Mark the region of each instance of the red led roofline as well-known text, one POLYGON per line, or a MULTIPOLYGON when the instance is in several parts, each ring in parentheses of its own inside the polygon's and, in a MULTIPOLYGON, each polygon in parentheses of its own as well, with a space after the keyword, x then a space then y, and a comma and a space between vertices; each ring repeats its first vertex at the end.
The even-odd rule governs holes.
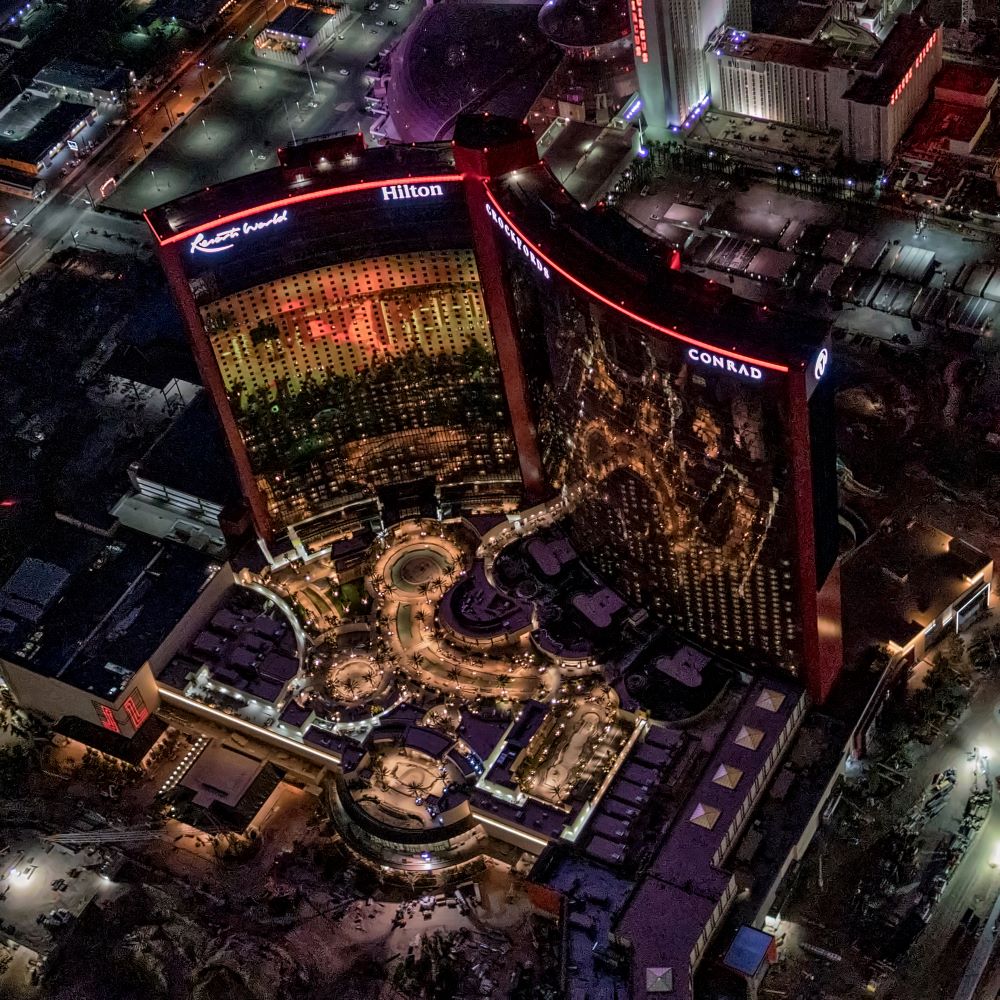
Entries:
POLYGON ((161 239, 150 221, 148 212, 142 213, 160 245, 167 245, 190 238, 206 230, 225 226, 252 216, 282 209, 298 204, 330 197, 404 184, 417 185, 456 183, 464 181, 464 174, 447 174, 443 175, 409 176, 361 182, 340 187, 307 192, 256 205, 250 208, 226 215, 161 239))
POLYGON ((594 299, 632 320, 691 346, 721 355, 743 363, 786 374, 789 370, 787 366, 741 354, 682 334, 674 329, 658 324, 630 310, 623 305, 608 298, 575 277, 542 251, 538 244, 528 238, 503 210, 487 186, 487 196, 494 207, 510 227, 525 244, 531 247, 535 255, 562 277, 594 299))

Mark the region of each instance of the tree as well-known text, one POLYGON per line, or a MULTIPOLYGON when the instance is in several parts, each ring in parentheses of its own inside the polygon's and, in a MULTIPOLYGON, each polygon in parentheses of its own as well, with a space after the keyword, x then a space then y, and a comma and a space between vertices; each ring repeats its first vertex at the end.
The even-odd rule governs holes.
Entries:
POLYGON ((969 644, 968 650, 970 663, 976 669, 982 672, 996 671, 1000 662, 1000 625, 994 625, 980 629, 969 644))
POLYGON ((30 752, 27 744, 21 743, 12 743, 0 747, 0 800, 7 800, 18 796, 23 793, 30 762, 30 752))

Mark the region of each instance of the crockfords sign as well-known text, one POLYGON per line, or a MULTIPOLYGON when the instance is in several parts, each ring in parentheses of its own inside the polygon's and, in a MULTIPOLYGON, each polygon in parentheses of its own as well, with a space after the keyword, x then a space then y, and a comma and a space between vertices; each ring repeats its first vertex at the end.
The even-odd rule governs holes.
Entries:
POLYGON ((829 360, 829 353, 827 349, 823 347, 818 354, 814 366, 814 374, 816 381, 821 380, 826 370, 829 360))
POLYGON ((491 205, 487 203, 486 210, 488 215, 505 234, 510 241, 514 245, 545 279, 550 279, 550 271, 548 266, 544 263, 491 205))
POLYGON ((406 183, 381 186, 382 200, 387 201, 406 200, 443 197, 443 188, 441 184, 427 184, 417 185, 406 183))
POLYGON ((232 248, 237 240, 246 235, 250 235, 263 230, 284 224, 288 221, 288 209, 275 212, 271 217, 250 221, 245 221, 240 225, 221 230, 209 236, 199 232, 189 243, 190 253, 215 254, 225 252, 232 248))
POLYGON ((686 352, 690 361, 704 366, 722 369, 727 372, 750 380, 759 381, 763 379, 763 373, 760 368, 705 350, 692 347, 686 352))

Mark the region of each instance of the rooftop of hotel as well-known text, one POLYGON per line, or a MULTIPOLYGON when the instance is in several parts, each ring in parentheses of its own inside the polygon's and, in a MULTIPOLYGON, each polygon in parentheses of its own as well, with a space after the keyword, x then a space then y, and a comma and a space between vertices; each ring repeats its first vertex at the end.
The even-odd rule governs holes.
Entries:
POLYGON ((862 104, 888 105, 896 88, 900 85, 920 54, 938 29, 927 24, 919 14, 901 14, 883 43, 868 64, 860 67, 863 71, 844 95, 846 99, 862 104))
POLYGON ((209 227, 224 217, 265 207, 292 197, 317 196, 359 183, 404 182, 410 176, 455 174, 455 166, 450 146, 444 143, 411 147, 397 146, 363 149, 359 136, 347 135, 312 140, 287 147, 280 152, 288 166, 260 171, 189 194, 148 211, 147 219, 160 241, 209 227))
POLYGON ((183 616, 215 570, 207 557, 183 546, 165 545, 124 529, 111 540, 68 527, 54 531, 5 585, 0 600, 0 657, 105 698, 115 698, 183 616))
POLYGON ((617 213, 600 209, 584 210, 560 186, 546 166, 541 164, 492 181, 490 189, 504 212, 536 251, 541 250, 547 259, 566 269, 594 294, 629 310, 651 323, 668 328, 691 340, 703 341, 709 329, 714 348, 785 366, 803 366, 826 336, 825 325, 738 298, 729 289, 691 273, 670 270, 661 242, 648 238, 617 213))
POLYGON ((747 60, 793 66, 809 70, 826 71, 836 59, 834 52, 826 46, 773 35, 739 32, 729 29, 713 50, 717 56, 726 56, 747 60))
MULTIPOLYGON (((703 344, 708 330, 714 330, 712 349, 736 353, 782 371, 787 366, 804 367, 826 335, 825 325, 738 298, 729 289, 692 274, 671 270, 661 243, 642 234, 617 213, 601 209, 584 210, 562 187, 547 166, 539 163, 492 180, 489 188, 496 203, 529 242, 559 269, 564 269, 595 296, 628 310, 665 334, 672 331, 703 344)), ((451 150, 441 145, 363 149, 359 137, 349 136, 292 146, 280 153, 283 166, 224 183, 151 210, 147 218, 160 240, 184 238, 241 213, 268 212, 292 199, 321 200, 325 193, 363 183, 377 188, 380 181, 400 182, 409 177, 450 175, 455 171, 451 150)), ((404 221, 383 212, 374 231, 361 222, 362 216, 376 224, 367 203, 357 206, 344 240, 365 238, 370 248, 372 239, 392 244, 407 225, 426 240, 459 239, 461 209, 456 200, 432 199, 433 204, 417 204, 404 221), (428 225, 428 212, 442 213, 442 232, 428 225)), ((213 267, 221 287, 232 281, 259 283, 263 274, 287 270, 283 257, 270 251, 267 240, 255 240, 246 252, 221 261, 185 261, 189 267, 213 267), (247 267, 254 270, 253 282, 246 278, 247 267)), ((512 139, 525 140, 514 123, 474 117, 459 120, 457 141, 478 149, 512 139)), ((327 252, 335 242, 323 221, 334 222, 334 213, 321 211, 297 230, 299 260, 327 252)), ((346 225, 344 212, 336 213, 337 224, 346 225)), ((339 255, 349 250, 337 243, 339 255)))

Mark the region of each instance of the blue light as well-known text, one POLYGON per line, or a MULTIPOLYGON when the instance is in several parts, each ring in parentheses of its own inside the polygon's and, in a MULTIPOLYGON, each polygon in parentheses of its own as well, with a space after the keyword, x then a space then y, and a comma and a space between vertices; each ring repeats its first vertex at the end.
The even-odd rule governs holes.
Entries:
POLYGON ((644 158, 648 156, 648 150, 646 147, 640 146, 637 154, 640 158, 644 158))

